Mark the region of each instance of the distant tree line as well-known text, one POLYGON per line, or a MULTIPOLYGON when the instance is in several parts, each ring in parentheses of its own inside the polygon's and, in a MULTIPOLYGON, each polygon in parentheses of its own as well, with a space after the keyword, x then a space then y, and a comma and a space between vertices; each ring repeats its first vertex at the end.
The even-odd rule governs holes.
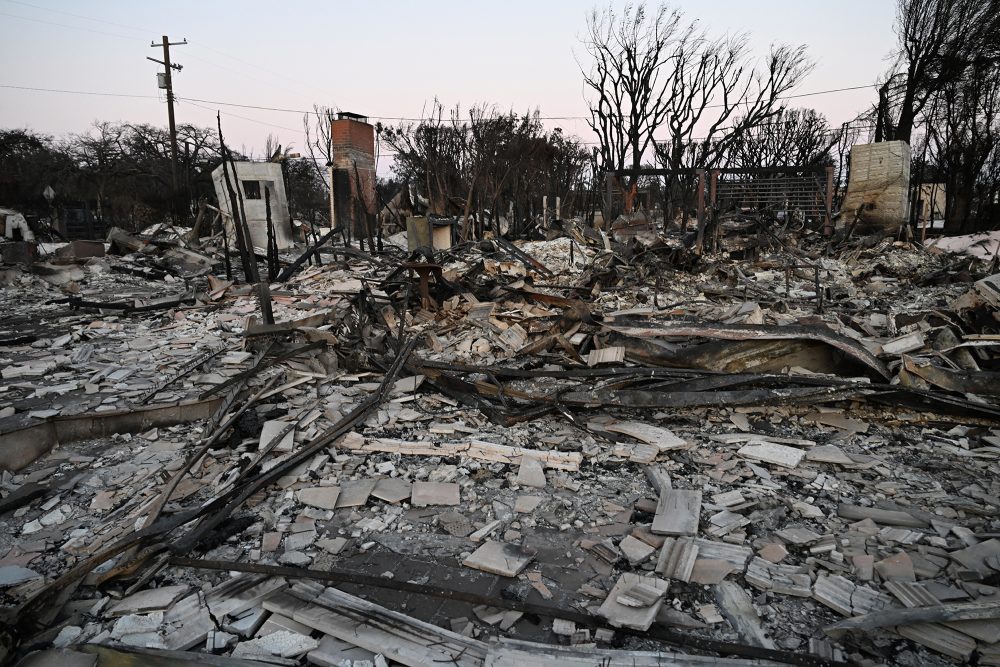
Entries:
MULTIPOLYGON (((144 124, 97 121, 85 133, 69 134, 60 138, 26 129, 0 129, 0 207, 10 207, 38 217, 56 217, 64 208, 84 208, 108 227, 112 225, 135 231, 157 222, 172 219, 182 224, 190 223, 200 198, 215 204, 215 192, 210 173, 221 163, 217 130, 183 124, 177 126, 179 149, 179 192, 172 194, 169 134, 165 128, 144 124), (56 194, 51 204, 44 195, 47 187, 56 194)), ((305 160, 287 159, 288 148, 272 156, 276 142, 269 136, 264 155, 282 161, 293 218, 308 219, 313 215, 326 216, 325 184, 315 168, 305 160)))

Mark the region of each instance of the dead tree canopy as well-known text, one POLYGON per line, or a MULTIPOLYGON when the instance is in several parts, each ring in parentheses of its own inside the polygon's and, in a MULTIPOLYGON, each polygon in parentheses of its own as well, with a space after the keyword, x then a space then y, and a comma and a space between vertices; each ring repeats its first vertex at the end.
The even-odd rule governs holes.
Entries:
POLYGON ((752 59, 746 34, 713 40, 679 12, 662 3, 652 12, 643 4, 626 6, 620 14, 612 8, 591 12, 584 44, 593 62, 583 75, 591 113, 589 123, 598 138, 604 169, 638 169, 648 150, 655 148, 662 163, 673 170, 693 164, 705 168, 722 157, 735 137, 771 118, 780 111, 779 98, 800 82, 813 67, 802 46, 773 45, 763 63, 752 59), (708 133, 696 139, 695 133, 708 133))
POLYGON ((522 235, 521 221, 530 217, 531 208, 540 204, 543 196, 558 197, 569 207, 573 204, 575 194, 582 189, 582 182, 588 175, 589 155, 575 138, 567 136, 558 128, 546 132, 537 111, 521 113, 500 110, 493 105, 473 105, 465 113, 457 106, 448 111, 436 100, 431 110, 421 122, 382 128, 381 135, 389 149, 395 152, 394 172, 402 181, 413 184, 427 195, 429 211, 434 214, 460 216, 467 222, 474 220, 476 225, 466 224, 462 232, 466 238, 479 237, 486 231, 522 235), (500 221, 513 208, 514 217, 506 231, 501 229, 500 221))
POLYGON ((928 158, 928 165, 945 184, 946 202, 945 206, 946 232, 964 233, 992 225, 993 204, 1000 182, 994 169, 1000 150, 1000 69, 993 67, 976 67, 966 76, 947 85, 933 97, 924 112, 928 158))
POLYGON ((640 168, 643 155, 654 146, 654 132, 665 122, 668 111, 668 80, 664 75, 672 57, 693 36, 693 25, 682 26, 682 13, 662 5, 650 13, 643 3, 636 6, 627 5, 619 15, 611 6, 601 11, 594 9, 588 17, 588 31, 584 45, 593 62, 589 72, 584 69, 584 86, 589 99, 590 112, 589 125, 598 136, 601 161, 605 169, 640 168))
POLYGON ((739 168, 798 166, 814 166, 830 164, 834 162, 831 152, 841 139, 844 128, 832 129, 824 115, 813 109, 799 108, 782 110, 769 121, 761 124, 735 137, 724 157, 723 166, 739 168))
POLYGON ((325 177, 324 167, 332 163, 330 136, 332 123, 336 118, 336 109, 326 106, 314 105, 312 114, 303 114, 303 125, 305 140, 305 147, 310 159, 320 179, 328 191, 330 186, 325 177))
POLYGON ((774 45, 763 62, 756 64, 750 54, 746 34, 714 41, 700 39, 686 45, 675 59, 677 65, 670 74, 669 119, 667 137, 657 144, 659 160, 669 168, 677 170, 687 167, 705 168, 718 166, 735 142, 773 121, 783 112, 780 98, 800 82, 813 67, 802 46, 774 45))
POLYGON ((936 94, 963 78, 972 64, 992 62, 995 67, 1000 53, 1000 0, 898 0, 896 26, 898 41, 894 63, 880 87, 876 140, 895 139, 909 142, 920 115, 936 94))

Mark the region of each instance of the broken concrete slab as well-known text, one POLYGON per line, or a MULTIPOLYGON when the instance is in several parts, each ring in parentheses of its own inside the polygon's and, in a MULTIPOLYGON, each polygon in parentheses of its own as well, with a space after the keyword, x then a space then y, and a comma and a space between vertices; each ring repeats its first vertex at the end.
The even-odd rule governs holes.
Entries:
POLYGON ((701 491, 691 490, 670 489, 661 493, 651 529, 654 534, 677 536, 688 536, 697 534, 701 504, 701 491))
POLYGON ((677 436, 668 429, 645 423, 615 421, 601 426, 604 430, 627 435, 655 447, 661 452, 677 449, 687 448, 687 441, 677 436))
POLYGON ((262 451, 272 446, 275 452, 290 452, 294 447, 294 443, 295 431, 294 427, 279 438, 280 434, 290 427, 291 423, 286 421, 272 420, 266 422, 262 425, 259 442, 259 446, 262 451))
POLYGON ((340 484, 340 491, 336 501, 336 509, 340 509, 346 507, 358 507, 366 504, 370 495, 376 486, 377 480, 371 479, 365 479, 361 480, 345 481, 340 484))
POLYGON ((537 488, 544 488, 547 482, 542 464, 539 460, 529 456, 522 456, 518 472, 515 478, 515 483, 521 486, 537 488))
POLYGON ((677 579, 684 582, 690 582, 698 554, 698 547, 694 540, 687 538, 675 538, 669 537, 664 540, 654 571, 668 579, 677 579))
POLYGON ((622 539, 618 546, 631 565, 634 567, 646 561, 656 550, 656 548, 630 535, 622 539))
POLYGON ((157 611, 164 611, 170 607, 190 590, 189 585, 173 585, 139 591, 118 601, 108 609, 107 613, 113 617, 135 614, 142 614, 157 611))
POLYGON ((456 483, 432 482, 413 482, 411 497, 411 504, 416 507, 422 507, 434 505, 460 505, 460 486, 456 483))
POLYGON ((318 647, 307 654, 306 658, 309 663, 321 667, 341 667, 345 661, 351 661, 355 664, 364 661, 373 662, 376 654, 363 648, 358 647, 335 637, 325 635, 320 638, 318 647))
POLYGON ((536 554, 534 550, 517 545, 489 540, 462 561, 464 566, 508 577, 518 576, 534 558, 536 554))
POLYGON ((396 504, 410 500, 412 489, 412 485, 408 482, 395 478, 378 479, 370 494, 379 499, 392 504, 396 504))
POLYGON ((5 588, 17 585, 27 581, 37 579, 42 577, 42 575, 30 569, 16 565, 8 565, 0 567, 0 588, 5 588))
POLYGON ((663 603, 663 598, 669 587, 669 582, 655 577, 646 577, 631 573, 623 573, 609 593, 597 613, 615 627, 624 627, 644 631, 649 629, 663 603))
POLYGON ((285 630, 280 630, 265 636, 251 640, 241 642, 232 650, 232 656, 268 662, 271 657, 293 658, 318 648, 320 642, 308 636, 285 630))
POLYGON ((788 446, 769 442, 745 445, 738 450, 738 455, 752 460, 781 466, 787 468, 794 468, 798 466, 805 454, 803 450, 788 446))
POLYGON ((530 513, 536 509, 546 498, 543 496, 523 495, 519 495, 515 502, 514 511, 517 513, 530 513))
POLYGON ((331 510, 336 509, 341 490, 340 486, 326 486, 324 487, 310 487, 299 490, 296 494, 299 502, 309 506, 321 509, 331 510))

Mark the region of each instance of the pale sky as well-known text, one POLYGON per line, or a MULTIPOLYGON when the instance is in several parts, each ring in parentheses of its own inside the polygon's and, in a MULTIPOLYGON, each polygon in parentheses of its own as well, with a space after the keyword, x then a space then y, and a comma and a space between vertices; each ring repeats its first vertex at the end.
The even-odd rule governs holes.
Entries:
MULTIPOLYGON (((154 78, 161 67, 145 57, 161 58, 161 50, 149 47, 164 34, 190 44, 171 48, 171 58, 185 67, 173 77, 177 97, 297 110, 311 109, 314 102, 377 117, 418 117, 436 96, 447 105, 488 102, 518 111, 540 108, 542 116, 583 116, 587 112, 577 58, 586 57, 579 40, 591 2, 568 0, 507 0, 500 2, 437 0, 410 2, 207 0, 136 1, 0 0, 0 85, 145 96, 150 97, 113 97, 31 91, 0 87, 0 127, 26 127, 54 135, 85 131, 95 119, 166 125, 166 104, 154 78)), ((871 84, 887 64, 886 57, 893 45, 894 0, 839 0, 820 4, 795 0, 716 0, 712 3, 678 0, 672 3, 715 35, 748 31, 756 53, 763 55, 770 43, 806 44, 817 66, 795 92, 806 93, 871 84)), ((297 150, 303 147, 302 114, 223 106, 210 102, 178 101, 177 121, 214 127, 216 109, 222 110, 223 130, 231 146, 260 155, 269 132, 297 150)), ((876 94, 870 88, 807 97, 788 101, 789 105, 814 107, 838 125, 869 106, 876 94)), ((583 120, 545 121, 589 142, 595 139, 583 120)))

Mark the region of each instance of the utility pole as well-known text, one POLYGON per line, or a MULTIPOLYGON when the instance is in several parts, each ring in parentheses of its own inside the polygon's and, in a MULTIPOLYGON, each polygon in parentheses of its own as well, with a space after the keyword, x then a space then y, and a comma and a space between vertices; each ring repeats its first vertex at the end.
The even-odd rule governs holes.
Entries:
POLYGON ((147 59, 163 65, 165 70, 164 78, 167 100, 169 129, 171 145, 171 165, 173 190, 171 200, 175 197, 178 190, 178 170, 177 166, 178 154, 178 147, 174 111, 174 98, 172 84, 172 69, 182 71, 182 64, 171 64, 169 46, 188 44, 186 38, 181 42, 170 43, 168 36, 163 35, 161 43, 151 42, 151 48, 163 48, 163 61, 148 56, 147 59))

